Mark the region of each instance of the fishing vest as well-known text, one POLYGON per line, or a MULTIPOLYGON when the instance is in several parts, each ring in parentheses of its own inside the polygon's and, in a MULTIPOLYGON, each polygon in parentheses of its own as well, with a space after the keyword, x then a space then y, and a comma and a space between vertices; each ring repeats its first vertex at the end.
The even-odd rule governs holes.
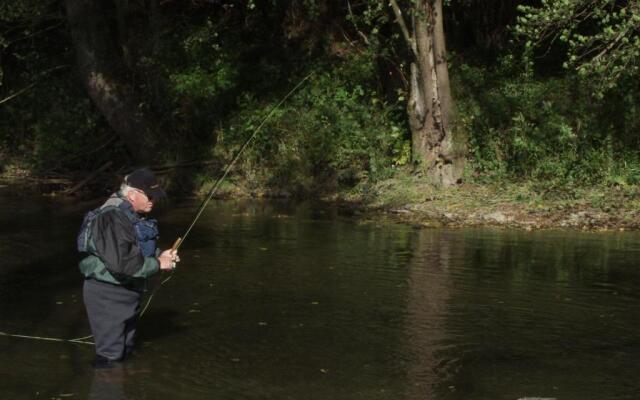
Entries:
POLYGON ((159 233, 156 220, 140 218, 138 214, 133 211, 129 203, 116 195, 112 195, 103 205, 86 213, 80 228, 80 231, 77 237, 77 248, 79 252, 88 254, 88 256, 80 262, 80 269, 82 274, 87 278, 93 278, 110 283, 119 284, 123 283, 115 279, 109 272, 97 253, 92 237, 92 224, 99 215, 112 210, 123 213, 132 224, 136 234, 137 244, 141 252, 144 257, 155 257, 157 250, 157 240, 159 233))
POLYGON ((91 236, 91 227, 92 223, 97 217, 105 212, 112 210, 116 210, 124 213, 127 218, 133 225, 136 233, 137 243, 144 257, 156 256, 156 244, 159 233, 157 225, 157 220, 140 218, 131 208, 130 204, 118 197, 112 197, 100 207, 90 211, 86 214, 81 225, 80 231, 77 237, 77 248, 79 252, 84 253, 95 254, 95 248, 91 236))

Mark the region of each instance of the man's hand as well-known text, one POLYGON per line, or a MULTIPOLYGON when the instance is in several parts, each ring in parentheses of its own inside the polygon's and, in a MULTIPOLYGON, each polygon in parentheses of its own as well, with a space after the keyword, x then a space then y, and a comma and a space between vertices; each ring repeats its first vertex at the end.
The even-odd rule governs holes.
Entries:
POLYGON ((158 258, 160 265, 160 270, 172 270, 176 267, 176 263, 180 261, 180 259, 176 250, 169 249, 162 252, 158 258))

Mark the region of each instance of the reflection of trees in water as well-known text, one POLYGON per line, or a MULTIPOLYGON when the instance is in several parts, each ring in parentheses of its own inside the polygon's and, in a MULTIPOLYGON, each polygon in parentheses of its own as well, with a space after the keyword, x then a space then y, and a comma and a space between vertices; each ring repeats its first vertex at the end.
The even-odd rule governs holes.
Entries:
POLYGON ((550 231, 530 232, 516 231, 500 232, 488 230, 472 230, 465 233, 465 240, 468 244, 467 259, 475 266, 488 265, 492 268, 475 268, 469 272, 481 275, 493 274, 498 268, 507 279, 500 279, 512 286, 534 279, 543 279, 552 284, 563 283, 570 280, 579 282, 585 279, 608 275, 610 266, 624 264, 625 260, 619 257, 635 239, 629 234, 595 233, 586 233, 563 231, 550 231))
POLYGON ((408 353, 410 358, 408 369, 408 382, 407 399, 425 399, 432 398, 438 379, 439 360, 437 356, 438 344, 445 338, 444 327, 446 304, 450 295, 449 263, 453 246, 447 234, 442 232, 423 229, 415 232, 413 237, 414 245, 414 255, 409 264, 409 284, 407 310, 408 353))
POLYGON ((620 339, 632 324, 624 314, 609 318, 613 310, 628 308, 625 298, 633 297, 635 267, 628 251, 637 246, 632 235, 559 232, 534 232, 483 230, 452 231, 415 231, 413 258, 410 263, 407 328, 410 362, 408 370, 408 398, 456 397, 483 393, 489 397, 500 393, 517 398, 528 390, 548 394, 544 389, 548 386, 569 387, 573 394, 583 390, 577 382, 570 383, 561 366, 584 369, 581 375, 593 373, 580 354, 596 354, 600 345, 611 346, 624 341, 620 339), (573 354, 569 349, 584 349, 573 354), (554 365, 541 369, 541 365, 554 365))
POLYGON ((111 368, 101 369, 95 369, 88 399, 91 400, 126 400, 124 385, 126 374, 125 368, 121 365, 118 365, 111 368))
POLYGON ((124 400, 143 399, 148 398, 145 388, 145 383, 151 378, 150 369, 139 366, 135 366, 126 362, 115 364, 113 367, 101 369, 94 369, 88 400, 124 400))

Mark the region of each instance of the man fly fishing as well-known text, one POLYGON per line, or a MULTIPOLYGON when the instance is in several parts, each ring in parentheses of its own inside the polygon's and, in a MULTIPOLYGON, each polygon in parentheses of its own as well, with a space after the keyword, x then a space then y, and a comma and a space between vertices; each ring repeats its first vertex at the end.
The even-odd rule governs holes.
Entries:
MULTIPOLYGON (((218 188, 248 146, 275 112, 312 74, 305 77, 276 104, 240 148, 211 189, 182 237, 177 238, 171 249, 160 252, 156 246, 158 232, 156 220, 143 217, 151 211, 157 199, 167 196, 165 191, 159 186, 153 173, 147 168, 139 169, 126 176, 119 191, 115 193, 100 207, 87 213, 83 221, 77 240, 78 251, 88 254, 80 263, 80 269, 85 278, 83 297, 95 343, 84 341, 91 336, 69 339, 31 336, 0 332, 0 336, 14 337, 27 339, 90 344, 95 344, 96 356, 93 364, 96 368, 114 366, 132 353, 137 320, 145 311, 140 312, 140 299, 146 287, 146 280, 160 270, 173 270, 178 259, 177 250, 182 245, 218 188)), ((169 280, 169 275, 150 295, 145 308, 149 305, 156 290, 169 280)))
POLYGON ((159 185, 152 171, 146 167, 134 171, 125 177, 119 191, 110 196, 102 206, 90 212, 85 216, 78 239, 78 250, 88 255, 78 265, 85 278, 83 290, 84 301, 95 342, 96 356, 92 366, 99 368, 109 367, 129 356, 132 352, 137 321, 139 317, 141 297, 146 288, 147 279, 161 270, 173 270, 179 259, 176 250, 171 249, 160 252, 156 245, 158 234, 157 221, 145 217, 152 209, 157 200, 167 195, 159 185))

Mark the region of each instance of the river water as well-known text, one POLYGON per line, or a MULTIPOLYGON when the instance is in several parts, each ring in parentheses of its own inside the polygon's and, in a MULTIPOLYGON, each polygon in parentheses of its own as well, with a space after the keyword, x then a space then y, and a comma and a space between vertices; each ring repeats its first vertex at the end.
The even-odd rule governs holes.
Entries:
MULTIPOLYGON (((635 233, 583 233, 568 231, 529 232, 491 229, 420 229, 385 222, 365 222, 323 205, 254 201, 211 203, 181 249, 182 262, 171 279, 159 289, 139 324, 137 355, 121 368, 95 372, 90 366, 92 346, 5 337, 0 336, 0 399, 421 399, 520 399, 530 397, 565 399, 635 399, 640 397, 640 281, 639 276, 640 236, 635 233)), ((42 198, 19 198, 0 186, 0 331, 33 336, 71 338, 90 334, 82 300, 74 240, 83 212, 97 204, 42 198)), ((198 204, 187 200, 160 206, 161 244, 167 246, 186 227, 198 204)))

